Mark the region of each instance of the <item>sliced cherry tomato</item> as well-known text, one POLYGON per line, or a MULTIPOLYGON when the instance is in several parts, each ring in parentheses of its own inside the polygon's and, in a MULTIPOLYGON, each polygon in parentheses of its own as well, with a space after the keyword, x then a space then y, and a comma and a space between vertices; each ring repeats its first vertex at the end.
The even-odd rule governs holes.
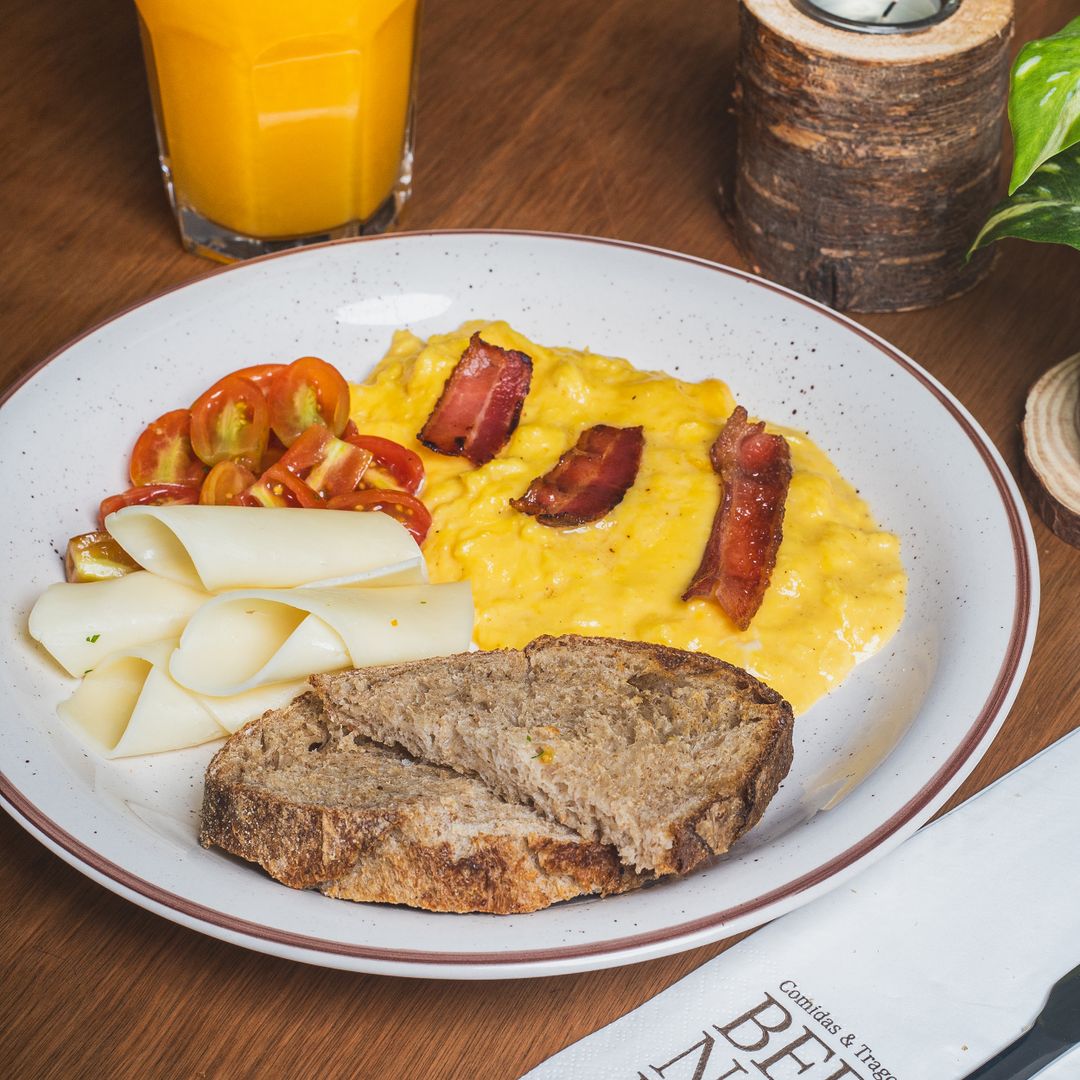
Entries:
POLYGON ((327 447, 334 438, 327 428, 319 424, 313 424, 296 438, 283 453, 278 462, 298 475, 305 473, 318 463, 324 459, 327 447))
POLYGON ((133 487, 119 494, 111 496, 101 502, 99 510, 99 522, 103 530, 105 520, 110 514, 126 506, 139 505, 192 504, 199 501, 199 487, 194 485, 174 484, 163 483, 133 487))
POLYGON ((199 484, 207 473, 207 467, 193 452, 190 437, 190 412, 186 408, 168 412, 151 423, 138 438, 133 449, 129 470, 132 484, 136 487, 159 483, 199 484))
POLYGON ((418 493, 424 481, 424 465, 419 455, 398 443, 392 440, 377 436, 361 434, 351 419, 342 434, 341 438, 371 453, 374 459, 374 466, 365 477, 366 486, 400 488, 413 495, 418 493), (388 482, 381 482, 378 472, 386 473, 388 482))
POLYGON ((263 454, 259 469, 257 470, 260 474, 264 472, 281 458, 287 449, 271 431, 267 447, 263 454))
POLYGON ((209 466, 224 460, 232 460, 251 469, 258 468, 267 446, 269 434, 269 410, 266 398, 254 382, 239 375, 231 374, 218 381, 193 404, 191 410, 191 442, 196 455, 209 466))
POLYGON ((285 488, 281 487, 281 494, 275 494, 265 482, 261 479, 237 496, 237 504, 243 506, 273 508, 286 508, 298 505, 295 501, 291 501, 285 497, 285 488))
POLYGON ((297 506, 307 508, 318 508, 326 506, 326 501, 302 479, 278 463, 267 470, 259 480, 244 492, 243 504, 249 505, 274 506, 297 506))
POLYGON ((329 509, 367 511, 381 511, 396 519, 407 528, 419 544, 423 543, 432 522, 431 514, 421 501, 403 491, 394 491, 367 489, 331 498, 326 505, 329 509))
POLYGON ((286 446, 290 446, 301 434, 314 424, 319 424, 329 429, 334 436, 341 434, 347 424, 350 404, 349 385, 333 365, 314 357, 302 357, 274 375, 269 387, 270 423, 273 431, 286 446))
POLYGON ((205 505, 239 505, 239 496, 256 481, 255 474, 244 466, 228 460, 216 463, 204 479, 199 492, 199 503, 205 505))
POLYGON ((305 479, 310 486, 324 496, 330 498, 355 491, 365 476, 372 461, 372 453, 339 439, 331 438, 322 461, 311 468, 305 479))
POLYGON ((106 531, 96 531, 73 537, 68 541, 65 557, 66 578, 68 582, 79 582, 102 581, 124 576, 141 568, 106 531))
POLYGON ((321 496, 331 497, 352 492, 357 488, 372 459, 371 453, 333 436, 326 428, 315 424, 298 437, 277 463, 276 468, 283 468, 304 480, 308 486, 321 496))
POLYGON ((257 385, 264 393, 268 393, 270 384, 276 374, 284 369, 287 365, 280 363, 266 363, 245 367, 232 373, 249 380, 257 385))

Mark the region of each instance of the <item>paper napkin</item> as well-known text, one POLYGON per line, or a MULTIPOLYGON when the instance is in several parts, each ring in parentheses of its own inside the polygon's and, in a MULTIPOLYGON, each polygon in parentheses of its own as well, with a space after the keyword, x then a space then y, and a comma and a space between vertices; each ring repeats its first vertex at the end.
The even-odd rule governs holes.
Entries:
MULTIPOLYGON (((1040 1011, 1051 985, 1080 962, 1080 733, 1079 729, 923 830, 873 867, 819 900, 773 922, 624 1017, 557 1054, 526 1075, 528 1080, 580 1080, 606 1077, 647 1080, 959 1080, 1026 1031, 1040 1011)), ((1046 1080, 1080 1077, 1080 1051, 1074 1048, 1039 1074, 1046 1080)))

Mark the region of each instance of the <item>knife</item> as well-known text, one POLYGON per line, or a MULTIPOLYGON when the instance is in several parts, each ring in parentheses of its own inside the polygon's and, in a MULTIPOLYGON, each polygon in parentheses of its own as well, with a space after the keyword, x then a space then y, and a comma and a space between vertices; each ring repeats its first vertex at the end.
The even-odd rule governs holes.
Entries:
POLYGON ((1029 1030, 993 1058, 968 1075, 963 1080, 1024 1080, 1033 1076, 1072 1046, 1080 1042, 1080 966, 1077 966, 1059 980, 1052 988, 1044 1007, 1029 1030))

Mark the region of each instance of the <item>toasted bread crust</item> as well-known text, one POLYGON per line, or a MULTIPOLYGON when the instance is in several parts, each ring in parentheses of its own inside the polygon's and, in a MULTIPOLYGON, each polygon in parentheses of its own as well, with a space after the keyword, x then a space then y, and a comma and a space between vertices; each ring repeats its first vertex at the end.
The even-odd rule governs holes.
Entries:
POLYGON ((699 813, 684 819, 673 828, 672 866, 675 873, 685 873, 713 854, 725 851, 758 822, 789 770, 793 759, 791 728, 789 724, 786 729, 778 728, 773 734, 771 747, 761 758, 756 769, 747 775, 743 788, 736 799, 712 801, 699 813))
MULTIPOLYGON (((584 840, 528 811, 504 807, 476 781, 443 770, 402 761, 402 753, 368 744, 346 729, 343 741, 361 746, 393 784, 395 772, 411 782, 422 768, 431 798, 382 798, 365 807, 362 794, 346 806, 305 799, 302 787, 287 797, 271 789, 269 773, 280 766, 281 747, 304 750, 313 724, 322 723, 322 709, 314 695, 307 694, 285 709, 272 712, 240 729, 216 754, 206 772, 200 839, 204 847, 216 846, 263 867, 275 879, 293 888, 315 888, 332 897, 403 904, 434 911, 506 914, 532 911, 582 894, 623 892, 645 880, 622 865, 612 847, 584 840), (480 826, 455 804, 479 808, 486 816, 480 826), (451 805, 446 827, 432 826, 432 820, 446 814, 451 805), (500 830, 499 813, 513 818, 500 830)), ((363 786, 365 758, 357 756, 357 788, 363 786)), ((312 761, 310 768, 318 771, 322 762, 312 761)))
POLYGON ((360 858, 352 869, 335 880, 316 886, 330 897, 364 901, 398 903, 440 912, 508 914, 533 912, 555 902, 593 893, 604 895, 627 891, 646 880, 623 867, 612 848, 587 842, 559 842, 543 836, 528 836, 523 843, 502 835, 479 837, 471 854, 455 859, 448 843, 435 847, 419 844, 385 844, 375 857, 360 858))

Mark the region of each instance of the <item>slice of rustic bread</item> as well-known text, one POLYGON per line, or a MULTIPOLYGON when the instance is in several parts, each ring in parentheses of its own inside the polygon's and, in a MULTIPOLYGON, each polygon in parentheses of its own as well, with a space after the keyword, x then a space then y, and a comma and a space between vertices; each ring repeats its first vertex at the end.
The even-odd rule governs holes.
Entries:
POLYGON ((435 911, 506 913, 531 911, 582 894, 619 892, 642 883, 642 878, 621 865, 613 848, 587 841, 527 808, 502 802, 477 780, 413 760, 403 751, 380 746, 327 717, 317 697, 311 693, 244 726, 214 755, 206 774, 200 841, 260 864, 272 877, 294 888, 314 887, 332 897, 405 904, 435 911))
POLYGON ((333 719, 381 742, 399 744, 417 757, 478 776, 504 799, 530 805, 595 842, 614 845, 623 861, 641 871, 685 873, 711 854, 722 852, 757 821, 789 769, 792 757, 792 711, 779 695, 745 672, 710 656, 652 645, 594 637, 541 637, 521 650, 495 650, 313 677, 312 683, 333 719))

